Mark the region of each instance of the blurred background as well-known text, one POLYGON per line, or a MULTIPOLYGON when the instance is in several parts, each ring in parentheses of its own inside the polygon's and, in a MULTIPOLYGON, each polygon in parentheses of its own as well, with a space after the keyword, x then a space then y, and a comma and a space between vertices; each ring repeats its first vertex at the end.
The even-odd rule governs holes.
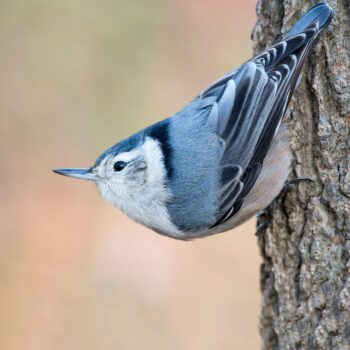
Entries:
POLYGON ((65 0, 2 0, 0 7, 0 177, 1 181, 0 204, 0 348, 6 350, 42 350, 74 349, 135 350, 258 349, 259 286, 258 281, 260 258, 256 242, 254 220, 231 232, 191 242, 180 242, 160 236, 134 223, 102 200, 93 184, 53 175, 51 169, 61 167, 82 167, 91 165, 99 153, 119 140, 154 122, 174 113, 210 83, 251 56, 250 33, 255 21, 255 0, 157 0, 139 1, 103 0, 99 1, 65 0))

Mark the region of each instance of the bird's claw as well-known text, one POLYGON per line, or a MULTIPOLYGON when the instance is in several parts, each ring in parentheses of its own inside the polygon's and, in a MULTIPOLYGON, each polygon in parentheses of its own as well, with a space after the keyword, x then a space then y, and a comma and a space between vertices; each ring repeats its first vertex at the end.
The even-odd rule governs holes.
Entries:
POLYGON ((300 178, 296 178, 292 180, 286 182, 281 192, 284 191, 287 193, 294 189, 295 186, 301 182, 314 182, 314 180, 308 177, 302 177, 300 178))
POLYGON ((269 225, 273 218, 273 214, 278 202, 285 197, 287 193, 293 190, 297 184, 304 181, 309 182, 314 182, 314 180, 310 178, 306 177, 302 177, 300 178, 296 178, 292 180, 286 182, 280 193, 277 196, 271 203, 269 206, 259 212, 257 216, 258 220, 257 227, 257 231, 256 235, 261 234, 269 225))

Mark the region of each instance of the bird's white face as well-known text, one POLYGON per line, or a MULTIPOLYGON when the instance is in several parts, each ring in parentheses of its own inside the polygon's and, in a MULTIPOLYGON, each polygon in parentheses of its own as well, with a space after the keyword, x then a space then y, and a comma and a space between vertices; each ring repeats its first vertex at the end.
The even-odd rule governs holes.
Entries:
POLYGON ((120 209, 134 220, 160 232, 172 233, 176 235, 181 234, 171 222, 166 206, 167 201, 171 199, 171 194, 166 185, 166 170, 164 164, 163 155, 159 143, 155 140, 151 138, 147 138, 142 146, 129 152, 121 153, 115 156, 110 155, 101 161, 99 165, 92 170, 93 173, 96 177, 96 183, 102 197, 112 204, 120 209))
POLYGON ((166 171, 162 151, 158 141, 151 138, 147 137, 142 145, 128 152, 120 153, 116 155, 108 154, 96 166, 86 169, 57 169, 55 172, 66 176, 93 181, 97 184, 99 190, 102 197, 112 204, 120 209, 130 217, 136 221, 159 232, 178 238, 184 238, 184 233, 178 230, 171 220, 167 208, 167 202, 172 199, 172 194, 167 186, 166 171))
POLYGON ((119 154, 115 156, 111 155, 102 160, 99 165, 92 170, 93 173, 96 177, 96 183, 102 196, 103 197, 114 205, 121 207, 125 207, 131 195, 140 192, 141 192, 146 185, 148 178, 147 158, 142 146, 140 148, 127 152, 119 154))

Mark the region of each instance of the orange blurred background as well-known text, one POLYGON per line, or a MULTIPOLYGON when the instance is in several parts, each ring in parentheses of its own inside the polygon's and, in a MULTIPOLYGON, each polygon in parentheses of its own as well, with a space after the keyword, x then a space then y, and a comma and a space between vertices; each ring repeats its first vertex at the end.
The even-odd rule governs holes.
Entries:
POLYGON ((119 140, 154 122, 174 113, 210 83, 251 56, 250 32, 255 22, 255 0, 204 0, 200 2, 180 0, 119 1, 113 0, 90 1, 2 0, 0 10, 0 108, 1 166, 0 227, 0 271, 1 275, 0 300, 0 350, 42 350, 74 349, 135 350, 257 349, 259 345, 258 330, 259 296, 258 274, 260 259, 256 242, 254 220, 231 232, 191 242, 180 242, 160 236, 134 223, 102 200, 92 184, 54 175, 50 170, 59 167, 81 167, 91 165, 99 153, 119 140))

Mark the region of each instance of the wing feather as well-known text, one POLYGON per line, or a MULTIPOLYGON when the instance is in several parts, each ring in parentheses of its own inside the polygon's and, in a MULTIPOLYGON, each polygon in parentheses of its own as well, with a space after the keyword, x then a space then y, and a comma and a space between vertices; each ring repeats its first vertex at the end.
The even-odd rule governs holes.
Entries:
POLYGON ((216 226, 231 218, 239 209, 258 177, 265 157, 282 120, 299 76, 301 69, 311 45, 317 34, 318 30, 317 23, 314 23, 302 33, 288 38, 270 48, 216 82, 201 94, 198 98, 216 97, 216 101, 212 106, 210 117, 215 119, 217 123, 217 134, 224 144, 224 148, 220 159, 221 173, 221 189, 218 197, 219 203, 216 226))

